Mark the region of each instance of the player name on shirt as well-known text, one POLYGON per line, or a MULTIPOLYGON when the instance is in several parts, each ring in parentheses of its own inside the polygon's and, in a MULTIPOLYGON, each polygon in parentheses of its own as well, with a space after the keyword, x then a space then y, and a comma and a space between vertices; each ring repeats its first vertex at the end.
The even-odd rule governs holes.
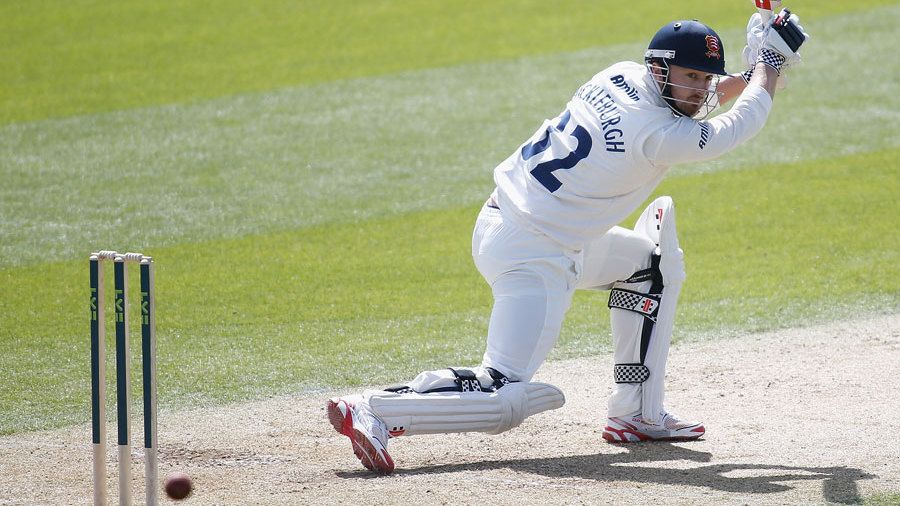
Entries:
MULTIPOLYGON (((621 113, 617 103, 606 87, 589 81, 576 92, 575 96, 587 102, 596 112, 599 116, 606 146, 606 152, 625 153, 625 142, 621 140, 625 135, 620 128, 613 128, 621 122, 621 113)), ((625 92, 628 97, 635 101, 640 101, 637 90, 627 84, 623 75, 617 75, 610 78, 611 83, 625 92)))

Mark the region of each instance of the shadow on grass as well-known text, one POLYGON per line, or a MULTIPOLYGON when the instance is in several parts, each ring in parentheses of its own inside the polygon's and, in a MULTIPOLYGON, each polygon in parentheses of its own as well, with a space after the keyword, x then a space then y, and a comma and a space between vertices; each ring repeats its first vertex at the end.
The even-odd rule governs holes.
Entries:
MULTIPOLYGON (((793 488, 784 482, 816 480, 823 480, 823 500, 833 503, 850 504, 862 502, 856 481, 876 477, 859 469, 844 466, 830 467, 810 467, 756 464, 714 464, 678 469, 653 467, 646 465, 651 462, 684 460, 694 462, 711 462, 712 453, 696 451, 669 443, 618 445, 626 449, 627 453, 583 455, 547 458, 487 461, 462 464, 437 465, 397 469, 394 474, 407 476, 505 469, 555 478, 576 478, 600 481, 626 481, 667 485, 704 487, 725 492, 760 494, 779 493, 793 488)), ((340 478, 359 478, 372 475, 365 471, 337 473, 340 478)))

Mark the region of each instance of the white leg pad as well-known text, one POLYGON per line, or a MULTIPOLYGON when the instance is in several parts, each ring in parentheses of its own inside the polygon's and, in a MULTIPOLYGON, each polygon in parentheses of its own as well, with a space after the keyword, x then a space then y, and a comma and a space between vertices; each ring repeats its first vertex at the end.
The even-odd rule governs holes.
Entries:
POLYGON ((632 365, 639 371, 642 365, 648 376, 643 382, 631 381, 617 384, 609 403, 609 416, 628 416, 639 410, 643 419, 649 422, 657 421, 664 409, 664 386, 666 363, 674 326, 675 311, 682 284, 685 277, 683 253, 679 246, 676 230, 674 203, 670 197, 664 196, 652 201, 639 218, 633 230, 650 239, 656 246, 654 254, 659 255, 658 269, 662 279, 654 282, 654 286, 661 281, 661 294, 658 287, 651 287, 650 281, 616 283, 613 289, 620 289, 614 305, 612 295, 610 301, 616 364, 628 369, 632 365), (644 296, 649 291, 658 293, 658 304, 644 296), (637 307, 652 320, 652 311, 656 311, 654 323, 635 312, 637 307), (622 306, 624 300, 636 302, 632 309, 622 306))
POLYGON ((563 392, 552 384, 515 382, 506 385, 495 392, 471 392, 399 393, 369 390, 363 394, 373 413, 383 420, 392 436, 442 433, 481 432, 491 434, 498 434, 520 425, 525 418, 541 412, 562 407, 566 401, 563 392))
POLYGON ((664 196, 658 198, 649 206, 638 220, 635 229, 642 229, 652 237, 654 231, 658 234, 655 238, 660 256, 660 269, 664 286, 656 323, 653 329, 644 364, 651 372, 650 378, 643 383, 642 396, 642 416, 645 421, 657 421, 664 409, 664 381, 667 358, 674 326, 675 311, 682 284, 685 278, 683 252, 680 248, 676 228, 674 203, 671 197, 664 196))

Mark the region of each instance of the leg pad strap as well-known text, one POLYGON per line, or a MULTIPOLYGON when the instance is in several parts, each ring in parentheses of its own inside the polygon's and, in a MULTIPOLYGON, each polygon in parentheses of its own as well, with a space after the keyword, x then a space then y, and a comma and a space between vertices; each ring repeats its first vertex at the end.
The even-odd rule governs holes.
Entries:
POLYGON ((638 363, 630 363, 626 364, 614 364, 614 379, 615 383, 642 383, 648 379, 650 375, 650 370, 645 365, 638 363))
POLYGON ((618 308, 634 312, 640 314, 655 324, 660 303, 661 298, 660 294, 642 293, 620 288, 612 288, 608 304, 608 308, 618 308))

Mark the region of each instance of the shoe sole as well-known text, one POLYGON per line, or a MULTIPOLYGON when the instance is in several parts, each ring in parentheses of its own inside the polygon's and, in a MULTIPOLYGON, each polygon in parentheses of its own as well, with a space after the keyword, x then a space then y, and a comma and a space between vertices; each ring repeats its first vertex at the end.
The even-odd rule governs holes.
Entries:
POLYGON ((687 436, 670 436, 656 437, 639 431, 635 429, 624 428, 620 429, 607 425, 604 429, 602 435, 603 439, 610 443, 627 443, 661 441, 691 441, 701 438, 705 433, 705 429, 702 425, 686 428, 695 433, 687 436))
POLYGON ((327 410, 329 421, 337 432, 348 437, 351 441, 354 454, 366 468, 379 474, 387 475, 394 471, 394 463, 386 451, 380 452, 371 442, 366 434, 353 427, 352 413, 348 410, 345 414, 340 406, 340 402, 332 399, 327 402, 327 410))

